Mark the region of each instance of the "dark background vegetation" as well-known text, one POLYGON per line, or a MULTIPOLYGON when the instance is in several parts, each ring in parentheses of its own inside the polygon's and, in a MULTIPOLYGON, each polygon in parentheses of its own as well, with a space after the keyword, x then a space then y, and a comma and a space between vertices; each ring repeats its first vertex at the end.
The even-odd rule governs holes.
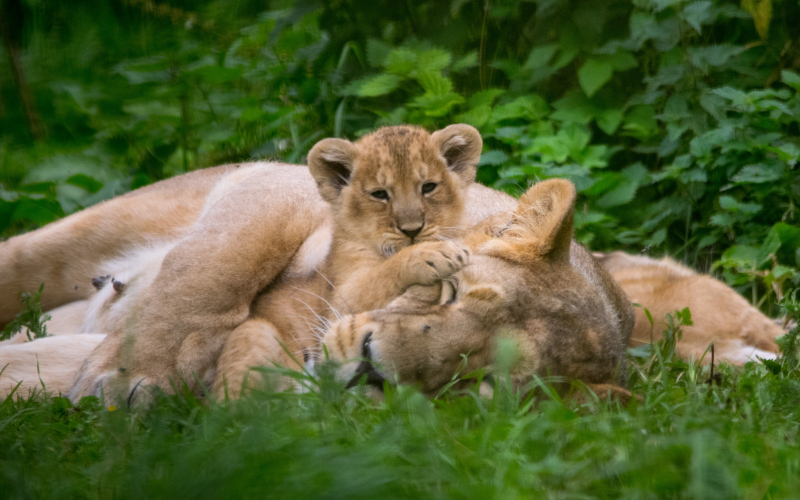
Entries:
MULTIPOLYGON (((485 183, 516 195, 538 179, 567 176, 578 185, 577 238, 595 250, 623 249, 647 255, 668 255, 724 278, 767 312, 800 281, 798 157, 800 153, 800 5, 797 0, 581 0, 366 0, 298 1, 0 0, 0 239, 32 229, 126 191, 191 170, 228 162, 266 158, 299 163, 316 140, 331 136, 354 138, 383 124, 416 123, 431 129, 462 121, 480 128, 486 144, 478 177, 485 183)), ((626 407, 594 396, 562 400, 548 380, 535 379, 523 388, 512 387, 507 373, 514 347, 497 349, 494 397, 478 396, 478 384, 463 392, 447 390, 430 402, 410 387, 388 388, 384 401, 370 401, 325 375, 290 374, 309 387, 304 394, 257 393, 239 402, 197 400, 190 393, 161 398, 150 408, 128 409, 114 401, 11 396, 0 402, 0 498, 628 498, 765 499, 796 498, 800 485, 800 389, 796 329, 781 340, 782 358, 737 368, 722 365, 713 379, 707 366, 675 357, 675 342, 690 317, 686 310, 674 314, 661 342, 630 349, 631 389, 639 398, 626 407)), ((784 298, 784 312, 800 315, 800 302, 784 298)), ((454 375, 481 380, 482 373, 454 375)))
POLYGON ((29 230, 114 195, 186 171, 229 162, 263 158, 299 163, 316 140, 331 136, 352 138, 386 124, 413 123, 433 129, 458 121, 478 126, 486 141, 479 180, 515 194, 537 180, 552 177, 572 178, 580 192, 576 237, 595 250, 621 249, 675 257, 704 271, 715 271, 767 312, 786 289, 798 283, 800 178, 796 164, 800 151, 800 6, 796 0, 692 1, 662 0, 450 0, 411 1, 365 0, 298 1, 1 0, 3 49, 0 61, 0 236, 29 230))

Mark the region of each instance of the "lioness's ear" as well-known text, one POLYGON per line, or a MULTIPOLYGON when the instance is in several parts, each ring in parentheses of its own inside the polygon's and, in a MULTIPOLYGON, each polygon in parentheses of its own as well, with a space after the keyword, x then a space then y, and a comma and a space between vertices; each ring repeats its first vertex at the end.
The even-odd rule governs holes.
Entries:
POLYGON ((339 196, 343 187, 349 184, 356 157, 356 148, 352 143, 346 140, 333 138, 320 141, 312 148, 308 155, 308 165, 310 172, 317 182, 318 188, 323 198, 330 203, 334 202, 339 196))
POLYGON ((431 134, 431 140, 434 146, 444 158, 448 168, 459 176, 466 185, 474 181, 482 149, 482 139, 479 133, 474 127, 464 124, 454 124, 431 134))
POLYGON ((487 254, 524 263, 529 263, 546 259, 557 262, 568 262, 573 226, 574 205, 577 191, 571 182, 563 179, 552 179, 537 183, 526 192, 520 199, 511 223, 501 236, 487 242, 482 249, 487 254))

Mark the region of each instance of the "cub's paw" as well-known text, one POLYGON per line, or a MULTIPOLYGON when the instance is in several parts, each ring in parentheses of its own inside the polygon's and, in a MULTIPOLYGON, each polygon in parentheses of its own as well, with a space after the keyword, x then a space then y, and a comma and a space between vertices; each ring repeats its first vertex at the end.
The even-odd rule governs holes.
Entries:
POLYGON ((449 242, 429 242, 421 243, 410 248, 411 254, 405 268, 405 275, 402 277, 408 285, 432 285, 450 276, 459 271, 468 263, 470 254, 468 250, 459 243, 449 242))

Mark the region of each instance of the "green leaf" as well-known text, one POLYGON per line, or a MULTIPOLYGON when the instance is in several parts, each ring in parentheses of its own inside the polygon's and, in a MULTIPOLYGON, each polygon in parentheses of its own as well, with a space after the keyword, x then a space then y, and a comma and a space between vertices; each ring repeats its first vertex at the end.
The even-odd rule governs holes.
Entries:
POLYGON ((781 246, 780 236, 779 235, 775 228, 772 228, 766 238, 759 250, 758 257, 758 263, 762 264, 769 259, 771 255, 775 254, 781 246))
POLYGON ((613 67, 610 62, 598 59, 588 59, 578 71, 579 84, 589 98, 606 83, 609 81, 613 74, 613 67))
POLYGON ((758 263, 759 249, 748 245, 734 245, 723 253, 719 261, 715 262, 713 268, 720 267, 746 270, 750 270, 756 267, 758 263))
POLYGON ((53 192, 53 188, 55 187, 55 183, 47 181, 48 182, 36 182, 23 185, 18 187, 17 191, 25 193, 36 194, 48 194, 53 192))
POLYGON ((683 10, 683 15, 686 22, 692 26, 696 30, 699 35, 702 31, 702 25, 712 22, 715 15, 712 16, 712 2, 707 0, 694 2, 687 5, 683 10))
POLYGON ((67 179, 65 182, 72 185, 82 188, 91 193, 96 193, 103 187, 103 183, 98 181, 95 179, 84 174, 75 174, 67 179))
POLYGON ((646 179, 648 174, 646 169, 641 163, 637 163, 628 167, 622 172, 624 179, 620 185, 607 193, 596 202, 598 206, 606 208, 623 205, 632 201, 639 187, 646 179))
POLYGON ((453 64, 451 68, 452 72, 461 72, 466 69, 478 66, 478 55, 477 51, 471 51, 461 58, 455 62, 453 64))
POLYGON ((443 116, 449 113, 453 106, 464 102, 463 96, 450 92, 445 94, 435 94, 427 93, 414 99, 411 106, 415 107, 422 108, 426 116, 437 117, 443 116))
POLYGON ((782 278, 791 277, 796 271, 791 268, 781 265, 777 265, 770 271, 774 279, 779 280, 782 278))
POLYGON ((655 111, 652 105, 640 105, 632 108, 625 117, 623 124, 623 128, 625 135, 629 135, 643 141, 646 141, 657 135, 659 132, 658 124, 655 118, 655 111))
POLYGON ((205 65, 186 73, 188 74, 199 77, 205 82, 213 84, 220 84, 240 79, 242 78, 243 68, 231 68, 215 65, 205 65))
POLYGON ((758 164, 748 165, 743 168, 735 175, 730 179, 735 183, 743 184, 748 183, 761 183, 777 181, 783 177, 784 170, 783 166, 778 163, 767 163, 763 162, 758 164))
POLYGON ((540 68, 546 65, 553 57, 559 48, 559 44, 550 44, 537 47, 534 48, 530 53, 523 67, 528 70, 540 68))
POLYGON ((595 117, 597 110, 589 101, 583 92, 577 89, 572 91, 567 92, 564 97, 554 102, 553 107, 557 110, 550 115, 551 119, 586 125, 595 117))
POLYGON ((390 46, 382 41, 371 37, 367 42, 367 48, 366 52, 367 56, 367 60, 371 67, 376 68, 383 66, 389 54, 392 50, 390 46))
POLYGON ((344 95, 356 95, 360 97, 374 97, 388 94, 397 88, 402 79, 399 76, 391 74, 381 74, 352 82, 342 91, 344 95))
POLYGON ((520 97, 509 103, 495 107, 492 116, 495 121, 499 121, 517 119, 523 119, 527 121, 533 121, 540 120, 546 117, 549 112, 549 107, 544 99, 534 94, 530 94, 525 96, 520 97))
POLYGON ((398 75, 408 75, 416 69, 417 69, 417 54, 409 49, 405 48, 398 48, 393 50, 386 56, 385 63, 386 70, 390 73, 398 75))
POLYGON ((159 101, 151 101, 147 102, 126 104, 122 108, 124 112, 131 114, 145 117, 158 116, 166 116, 180 118, 181 116, 181 110, 177 105, 173 104, 168 105, 159 101))
POLYGON ((488 89, 486 90, 477 92, 468 99, 467 104, 470 107, 477 107, 487 105, 491 106, 496 99, 507 91, 500 89, 488 89))
POLYGON ((508 156, 505 152, 498 150, 492 150, 486 152, 482 154, 480 158, 479 165, 490 165, 497 166, 502 165, 508 161, 508 156))
POLYGON ((724 195, 719 197, 719 201, 720 207, 725 210, 733 210, 738 209, 739 202, 730 196, 724 195))
POLYGON ((438 72, 449 65, 451 61, 451 54, 445 50, 439 49, 432 49, 419 54, 418 60, 418 70, 421 72, 438 72))
POLYGON ((622 50, 618 50, 615 54, 608 59, 610 63, 615 71, 624 71, 638 67, 638 62, 631 52, 622 50))
POLYGON ((597 114, 596 121, 599 128, 608 135, 613 135, 614 133, 622 122, 624 114, 623 108, 613 108, 601 111, 597 114))
POLYGON ((482 105, 468 110, 467 112, 460 114, 456 116, 456 121, 460 123, 465 123, 473 126, 477 128, 483 127, 489 120, 491 118, 492 110, 491 106, 487 105, 482 105))
POLYGON ((615 237, 620 243, 628 245, 640 242, 642 238, 641 234, 639 232, 631 230, 625 230, 627 231, 622 231, 615 235, 615 237))
POLYGON ((782 77, 782 81, 786 84, 792 87, 796 90, 800 91, 800 74, 790 70, 782 70, 781 73, 782 77))
POLYGON ((58 203, 45 199, 34 199, 26 197, 20 197, 11 215, 10 219, 12 222, 17 221, 29 221, 41 226, 51 222, 64 215, 63 211, 58 203))
POLYGON ((710 223, 712 226, 723 227, 729 227, 735 223, 734 217, 726 213, 721 214, 715 214, 710 217, 710 223))
POLYGON ((424 72, 420 71, 417 75, 416 79, 428 94, 439 96, 449 94, 452 90, 452 83, 449 79, 444 77, 438 72, 424 72))

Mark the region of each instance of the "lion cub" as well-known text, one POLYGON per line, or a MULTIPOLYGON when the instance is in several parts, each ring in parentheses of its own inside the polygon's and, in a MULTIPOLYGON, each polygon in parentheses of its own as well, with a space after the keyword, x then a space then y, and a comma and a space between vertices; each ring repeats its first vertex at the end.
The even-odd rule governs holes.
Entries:
POLYGON ((429 134, 424 129, 407 126, 386 127, 366 136, 354 144, 340 139, 326 139, 315 145, 308 157, 309 170, 317 182, 321 196, 331 205, 334 222, 334 235, 331 253, 322 271, 337 290, 332 296, 334 307, 364 311, 382 307, 413 284, 429 285, 449 275, 466 263, 467 255, 462 246, 448 241, 461 236, 466 190, 474 180, 482 146, 480 134, 472 127, 460 124, 429 134))
POLYGON ((340 139, 326 139, 316 144, 307 157, 309 169, 316 181, 321 195, 330 205, 333 219, 333 238, 328 256, 322 264, 309 274, 297 276, 290 267, 273 287, 256 301, 249 320, 232 332, 220 357, 214 391, 219 395, 224 387, 237 394, 249 367, 273 362, 286 366, 297 365, 284 352, 283 345, 293 353, 306 355, 328 322, 341 313, 352 314, 382 308, 413 285, 432 285, 450 276, 468 263, 469 254, 465 247, 451 240, 461 235, 466 191, 474 179, 482 147, 481 135, 471 126, 458 124, 430 134, 423 129, 409 126, 386 127, 364 137, 355 143, 340 139))

